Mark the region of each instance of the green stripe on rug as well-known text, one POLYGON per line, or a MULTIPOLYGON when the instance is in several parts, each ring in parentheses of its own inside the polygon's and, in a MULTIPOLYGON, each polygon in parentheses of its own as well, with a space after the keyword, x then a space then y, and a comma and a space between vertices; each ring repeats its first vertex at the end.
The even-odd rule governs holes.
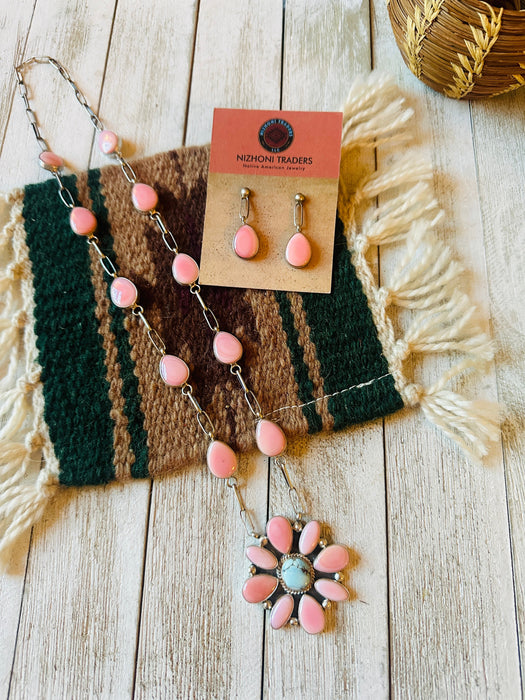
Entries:
POLYGON ((342 387, 350 387, 375 379, 369 386, 339 394, 329 399, 328 408, 334 419, 334 429, 340 429, 354 423, 391 413, 403 407, 402 398, 395 388, 394 379, 390 375, 382 379, 389 371, 366 298, 351 261, 351 255, 347 248, 341 221, 337 219, 335 239, 332 294, 303 294, 303 305, 310 328, 310 337, 315 346, 327 395, 340 391, 342 387))
MULTIPOLYGON (((279 310, 282 321, 283 328, 286 334, 287 340, 287 344, 289 349, 294 370, 294 376, 298 386, 298 395, 302 403, 308 403, 314 401, 313 388, 313 384, 309 376, 308 368, 304 361, 304 351, 299 342, 299 334, 295 326, 293 313, 291 308, 289 299, 286 293, 277 291, 275 295, 279 305, 279 310)), ((308 422, 308 430, 310 434, 322 430, 322 417, 316 412, 315 403, 302 407, 302 411, 308 422)))
MULTIPOLYGON (((60 466, 59 482, 68 485, 103 484, 114 478, 113 422, 110 416, 111 404, 109 399, 103 348, 95 313, 96 304, 91 280, 90 261, 86 239, 74 234, 69 225, 69 211, 60 201, 55 180, 49 180, 41 184, 28 186, 25 190, 23 213, 32 269, 35 299, 35 327, 45 402, 44 415, 60 466)), ((76 199, 76 180, 74 176, 63 177, 64 183, 76 199)))
MULTIPOLYGON (((130 446, 135 456, 135 461, 131 468, 131 475, 135 478, 143 478, 148 476, 148 458, 147 433, 144 428, 144 416, 141 410, 141 398, 138 379, 135 373, 135 364, 131 357, 130 350, 129 334, 124 326, 124 312, 110 304, 109 311, 112 319, 110 327, 115 337, 118 361, 121 367, 122 393, 124 400, 124 413, 128 420, 128 429, 131 441, 130 446)), ((97 228, 101 250, 115 262, 115 256, 113 246, 113 238, 108 220, 108 213, 101 187, 99 169, 88 170, 88 184, 93 206, 93 211, 97 218, 98 224, 97 228)), ((107 292, 110 299, 109 285, 107 292)))

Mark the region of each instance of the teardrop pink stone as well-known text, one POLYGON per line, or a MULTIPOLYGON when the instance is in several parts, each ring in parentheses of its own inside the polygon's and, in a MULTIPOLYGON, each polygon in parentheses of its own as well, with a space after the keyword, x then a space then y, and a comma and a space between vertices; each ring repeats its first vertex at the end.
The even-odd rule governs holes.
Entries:
POLYGON ((271 543, 277 550, 283 554, 288 554, 291 550, 293 539, 293 532, 289 521, 284 516, 275 516, 268 521, 266 529, 267 535, 271 543))
POLYGON ((132 192, 132 202, 136 209, 143 212, 148 212, 154 209, 158 202, 158 195, 152 187, 143 183, 137 183, 133 185, 132 192))
POLYGON ((226 479, 233 475, 237 468, 238 461, 235 452, 225 443, 214 439, 209 446, 207 452, 207 464, 212 474, 218 478, 226 479))
POLYGON ((270 623, 273 629, 281 629, 288 621, 292 613, 294 606, 294 601, 292 595, 287 594, 280 597, 276 602, 272 609, 270 617, 270 623))
POLYGON ((287 245, 285 253, 285 257, 288 263, 294 267, 301 268, 307 265, 310 261, 312 252, 310 243, 304 234, 297 232, 290 239, 287 245))
POLYGON ((136 287, 129 279, 122 277, 118 277, 113 280, 110 289, 110 295, 113 302, 118 308, 127 308, 133 305, 136 301, 138 297, 138 292, 136 287))
POLYGON ((88 235, 94 232, 97 226, 97 221, 95 216, 89 209, 82 207, 75 207, 71 210, 70 219, 70 225, 75 234, 82 235, 88 235))
POLYGON ((44 151, 39 155, 40 165, 45 169, 54 172, 59 168, 63 167, 64 163, 63 159, 58 155, 50 151, 44 151))
POLYGON ((320 522, 313 520, 306 524, 301 533, 299 541, 299 552, 305 555, 310 554, 318 545, 320 537, 320 522))
POLYGON ((98 145, 100 150, 103 154, 108 155, 114 153, 117 149, 119 144, 119 140, 117 134, 109 130, 104 130, 99 133, 98 140, 98 145))
POLYGON ((246 548, 246 556, 252 563, 261 568, 269 570, 277 567, 278 561, 273 553, 263 547, 252 545, 246 548))
POLYGON ((242 357, 243 351, 243 347, 240 341, 233 334, 223 331, 216 333, 213 343, 213 351, 216 358, 221 362, 227 364, 232 364, 238 361, 242 357))
POLYGON ((349 553, 347 548, 341 545, 335 544, 327 547, 320 552, 314 561, 313 565, 316 570, 325 573, 335 573, 345 568, 349 562, 349 553))
POLYGON ((234 251, 240 258, 247 259, 251 259, 257 254, 259 247, 259 239, 254 229, 249 224, 243 224, 237 231, 233 240, 233 247, 234 251))
POLYGON ((160 374, 164 382, 169 386, 178 387, 182 386, 189 379, 189 369, 186 363, 181 359, 173 355, 166 354, 162 357, 159 364, 159 368, 160 374))
POLYGON ((282 429, 274 422, 266 419, 262 419, 257 423, 256 432, 256 442, 260 451, 267 456, 274 457, 280 455, 286 448, 287 442, 286 437, 282 429))
POLYGON ((270 597, 277 587, 278 583, 278 579, 275 577, 268 574, 258 574, 246 580, 243 586, 242 593, 245 600, 250 603, 259 603, 270 597))
POLYGON ((301 597, 298 614, 300 624, 307 633, 312 634, 318 634, 324 629, 325 621, 325 615, 322 606, 311 596, 306 594, 301 597))
POLYGON ((325 598, 334 601, 339 602, 347 600, 349 597, 349 592, 343 585, 336 581, 329 579, 318 579, 314 584, 315 589, 325 598))
POLYGON ((195 260, 190 256, 184 253, 180 253, 175 256, 172 266, 172 273, 175 280, 182 285, 191 285, 199 278, 199 267, 195 260))

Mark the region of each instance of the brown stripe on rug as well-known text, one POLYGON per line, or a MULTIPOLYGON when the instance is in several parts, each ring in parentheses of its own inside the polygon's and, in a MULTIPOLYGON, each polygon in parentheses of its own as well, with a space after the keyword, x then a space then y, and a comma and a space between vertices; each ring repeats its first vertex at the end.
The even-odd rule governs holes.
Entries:
MULTIPOLYGON (((104 350, 104 362, 106 369, 106 377, 109 384, 108 394, 111 404, 110 416, 114 424, 113 435, 114 459, 115 479, 122 480, 131 478, 131 467, 135 461, 135 456, 131 448, 131 437, 128 430, 128 419, 124 412, 125 400, 122 391, 121 367, 118 361, 118 353, 115 341, 115 336, 111 329, 110 301, 107 292, 107 283, 96 251, 89 245, 90 263, 94 293, 96 303, 95 314, 98 321, 98 331, 101 336, 104 350)), ((87 174, 83 173, 77 179, 78 198, 81 205, 92 210, 93 206, 89 193, 87 174)))
MULTIPOLYGON (((300 404, 299 388, 294 376, 294 369, 279 311, 279 305, 273 292, 263 292, 247 289, 244 296, 250 302, 255 318, 260 340, 253 376, 253 389, 259 399, 264 414, 286 406, 300 404)), ((285 431, 291 434, 304 434, 308 432, 308 421, 301 411, 282 411, 271 417, 277 419, 285 431)))
MULTIPOLYGON (((302 296, 298 294, 288 293, 287 295, 290 302, 290 306, 294 317, 294 325, 298 333, 298 343, 303 348, 304 356, 304 362, 308 369, 308 374, 313 386, 312 393, 315 399, 321 399, 325 396, 323 375, 321 373, 321 366, 318 359, 315 346, 310 337, 310 328, 307 322, 306 314, 302 302, 302 296)), ((318 400, 314 405, 316 410, 322 421, 323 430, 333 430, 334 420, 328 409, 328 400, 318 400)))
MULTIPOLYGON (((159 372, 160 355, 149 340, 145 328, 138 318, 130 316, 126 321, 126 327, 129 331, 132 358, 136 366, 145 429, 148 435, 149 473, 154 476, 182 466, 188 461, 204 460, 206 451, 206 440, 197 423, 194 411, 179 390, 166 386, 161 379, 159 372), (179 437, 178 442, 173 439, 175 432, 179 437)), ((121 275, 128 277, 135 283, 139 291, 139 302, 144 308, 149 323, 161 333, 166 314, 164 303, 168 290, 159 288, 156 262, 147 239, 160 235, 148 217, 134 209, 131 199, 131 188, 118 167, 101 170, 101 185, 107 206, 118 270, 121 275)), ((162 160, 163 156, 146 159, 137 168, 138 181, 155 184, 152 174, 157 168, 157 161, 162 160)), ((170 255, 167 249, 162 265, 170 266, 170 255)), ((175 354, 175 349, 168 345, 167 352, 175 354)))

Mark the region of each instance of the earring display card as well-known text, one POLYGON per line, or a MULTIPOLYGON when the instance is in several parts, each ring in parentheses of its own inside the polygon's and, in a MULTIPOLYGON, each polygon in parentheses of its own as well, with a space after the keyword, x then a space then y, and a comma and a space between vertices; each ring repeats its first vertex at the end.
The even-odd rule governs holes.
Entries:
POLYGON ((260 110, 215 109, 214 115, 203 239, 200 266, 200 282, 208 285, 304 292, 330 293, 331 284, 335 221, 336 217, 342 124, 342 112, 303 112, 260 110), (298 193, 304 195, 301 231, 310 244, 312 253, 309 263, 300 269, 287 263, 285 254, 288 243, 301 223, 295 197, 298 193), (233 244, 236 232, 245 224, 253 228, 259 239, 258 252, 248 260, 236 255, 233 244), (249 211, 246 201, 241 201, 242 188, 249 189, 249 211))

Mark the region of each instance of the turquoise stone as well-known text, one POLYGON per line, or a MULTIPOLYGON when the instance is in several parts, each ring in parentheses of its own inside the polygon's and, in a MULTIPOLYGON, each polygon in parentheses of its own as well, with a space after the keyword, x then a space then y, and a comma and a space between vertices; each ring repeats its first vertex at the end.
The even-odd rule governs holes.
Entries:
POLYGON ((286 557, 283 562, 281 568, 281 574, 282 580, 286 587, 292 591, 300 591, 309 588, 311 583, 311 574, 312 568, 310 562, 300 557, 286 557))

